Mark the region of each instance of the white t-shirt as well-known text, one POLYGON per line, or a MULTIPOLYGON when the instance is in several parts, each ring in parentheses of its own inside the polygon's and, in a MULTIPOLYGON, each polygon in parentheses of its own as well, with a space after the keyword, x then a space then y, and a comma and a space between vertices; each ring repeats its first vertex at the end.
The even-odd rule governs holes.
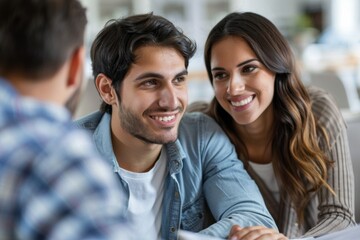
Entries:
POLYGON ((271 162, 266 164, 260 164, 249 161, 249 163, 258 176, 261 178, 271 192, 274 197, 279 204, 280 198, 280 192, 278 183, 276 179, 273 167, 273 165, 271 162))
POLYGON ((162 214, 162 206, 164 191, 164 186, 167 158, 165 150, 162 150, 159 158, 152 169, 144 173, 137 173, 128 171, 124 169, 120 169, 120 174, 124 180, 128 183, 129 189, 129 204, 128 213, 132 223, 132 227, 136 232, 140 239, 148 240, 161 239, 161 231, 160 233, 162 214))

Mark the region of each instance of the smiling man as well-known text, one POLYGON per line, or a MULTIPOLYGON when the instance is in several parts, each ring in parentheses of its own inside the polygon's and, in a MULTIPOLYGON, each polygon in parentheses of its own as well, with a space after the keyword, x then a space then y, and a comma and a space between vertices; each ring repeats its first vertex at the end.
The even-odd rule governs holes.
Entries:
POLYGON ((187 103, 187 69, 189 61, 196 49, 196 45, 170 22, 162 17, 151 14, 129 16, 123 19, 110 21, 95 39, 91 49, 91 54, 95 84, 103 102, 100 110, 76 121, 77 125, 91 131, 98 150, 107 160, 121 180, 121 189, 127 196, 126 207, 136 233, 141 239, 177 239, 177 230, 182 229, 225 238, 229 235, 231 227, 235 224, 245 227, 258 225, 276 228, 275 224, 264 205, 260 192, 241 164, 231 143, 218 125, 210 118, 200 113, 185 114, 187 103))

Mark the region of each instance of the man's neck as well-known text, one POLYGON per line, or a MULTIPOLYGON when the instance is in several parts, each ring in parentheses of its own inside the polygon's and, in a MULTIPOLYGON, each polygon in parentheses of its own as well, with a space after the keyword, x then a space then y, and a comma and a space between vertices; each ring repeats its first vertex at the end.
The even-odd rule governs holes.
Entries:
POLYGON ((154 165, 159 157, 163 145, 159 144, 152 144, 146 143, 128 134, 128 137, 124 140, 112 131, 111 137, 113 148, 114 153, 116 157, 118 163, 120 167, 129 171, 134 172, 146 172, 150 170, 154 165))
POLYGON ((64 87, 66 79, 66 72, 68 64, 64 64, 64 66, 56 73, 51 76, 44 78, 30 78, 26 76, 20 74, 12 73, 6 74, 5 77, 16 90, 20 95, 36 99, 40 101, 49 102, 60 105, 63 105, 66 100, 66 91, 64 87))

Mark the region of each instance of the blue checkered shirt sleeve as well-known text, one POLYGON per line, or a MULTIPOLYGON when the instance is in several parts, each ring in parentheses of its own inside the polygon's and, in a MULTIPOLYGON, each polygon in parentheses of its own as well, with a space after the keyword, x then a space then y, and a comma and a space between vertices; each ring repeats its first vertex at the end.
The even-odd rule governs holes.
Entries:
POLYGON ((119 190, 119 182, 109 167, 98 155, 86 133, 63 124, 53 125, 46 121, 37 120, 35 121, 26 121, 13 127, 11 125, 1 129, 0 146, 0 213, 0 239, 126 239, 126 226, 123 214, 123 198, 119 190))

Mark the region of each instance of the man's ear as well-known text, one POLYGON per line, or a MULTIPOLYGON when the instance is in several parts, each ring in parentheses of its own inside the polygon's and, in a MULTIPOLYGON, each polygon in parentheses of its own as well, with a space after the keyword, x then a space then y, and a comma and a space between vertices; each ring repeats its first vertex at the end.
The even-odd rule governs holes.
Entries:
POLYGON ((81 84, 83 76, 85 56, 85 54, 84 56, 85 51, 83 46, 74 51, 71 58, 70 63, 68 79, 67 84, 68 87, 72 87, 74 86, 76 87, 81 84))
POLYGON ((117 98, 115 90, 112 85, 112 80, 105 75, 101 73, 99 74, 98 74, 95 81, 96 87, 103 101, 110 105, 115 104, 116 104, 116 100, 117 98))

